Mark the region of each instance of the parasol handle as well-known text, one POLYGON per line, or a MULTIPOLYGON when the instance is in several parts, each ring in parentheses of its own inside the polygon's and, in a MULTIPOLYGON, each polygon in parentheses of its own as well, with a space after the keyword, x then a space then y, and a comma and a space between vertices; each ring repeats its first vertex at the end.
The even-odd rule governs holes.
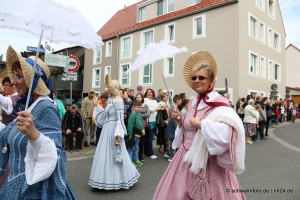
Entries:
POLYGON ((26 102, 25 111, 28 109, 29 102, 32 90, 33 81, 35 73, 37 61, 37 57, 38 59, 41 43, 41 41, 43 37, 44 30, 42 28, 39 40, 39 43, 37 49, 34 65, 32 72, 31 78, 30 85, 28 93, 26 102))
POLYGON ((171 94, 166 81, 163 73, 161 67, 159 63, 159 61, 157 61, 157 63, 161 72, 163 80, 167 89, 168 93, 168 94, 170 105, 171 107, 173 105, 173 101, 171 95, 171 94))

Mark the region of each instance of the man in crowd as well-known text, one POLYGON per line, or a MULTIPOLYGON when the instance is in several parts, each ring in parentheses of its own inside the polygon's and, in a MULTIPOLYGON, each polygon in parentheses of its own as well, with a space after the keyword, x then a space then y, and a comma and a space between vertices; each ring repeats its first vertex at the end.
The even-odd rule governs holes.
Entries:
POLYGON ((64 130, 67 138, 67 143, 70 153, 73 153, 74 149, 73 140, 74 135, 76 138, 75 151, 78 152, 81 148, 83 136, 84 135, 82 129, 83 125, 82 122, 82 118, 79 112, 76 110, 77 108, 75 104, 73 104, 70 108, 70 110, 65 113, 62 123, 63 123, 64 130))
POLYGON ((85 147, 89 147, 89 143, 90 144, 95 146, 96 144, 94 141, 92 142, 89 141, 94 138, 95 126, 92 122, 93 111, 94 107, 94 103, 93 99, 95 98, 95 93, 94 89, 90 89, 87 97, 84 98, 82 102, 81 111, 84 124, 84 145, 85 147))

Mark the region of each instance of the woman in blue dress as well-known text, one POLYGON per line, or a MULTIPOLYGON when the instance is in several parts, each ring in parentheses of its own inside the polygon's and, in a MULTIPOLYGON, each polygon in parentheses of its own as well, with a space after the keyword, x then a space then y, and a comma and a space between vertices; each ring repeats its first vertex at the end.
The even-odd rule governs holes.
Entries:
POLYGON ((17 104, 22 111, 18 113, 18 117, 4 128, 0 134, 0 148, 3 150, 0 153, 0 174, 2 175, 7 164, 10 166, 10 173, 0 193, 0 199, 77 199, 76 195, 71 189, 66 179, 66 154, 62 146, 61 120, 52 100, 48 96, 52 90, 50 80, 50 71, 47 65, 38 58, 32 87, 32 91, 29 103, 29 108, 25 111, 25 106, 35 57, 33 56, 25 59, 9 45, 7 52, 7 71, 20 98, 17 104))
POLYGON ((121 189, 127 189, 137 182, 140 175, 139 173, 132 163, 128 154, 124 140, 124 136, 127 132, 124 123, 124 104, 119 92, 121 85, 117 80, 111 80, 109 76, 106 74, 105 81, 111 93, 110 97, 105 107, 104 114, 96 100, 94 105, 99 108, 94 110, 95 122, 100 127, 103 125, 101 136, 97 145, 90 176, 88 184, 94 189, 116 190, 121 189), (115 156, 119 150, 119 156, 115 156))

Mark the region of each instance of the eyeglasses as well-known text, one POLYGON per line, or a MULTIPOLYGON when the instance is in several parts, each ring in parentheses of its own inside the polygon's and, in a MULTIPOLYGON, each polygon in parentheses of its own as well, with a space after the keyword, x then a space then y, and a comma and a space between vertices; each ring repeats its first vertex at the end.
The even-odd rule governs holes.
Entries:
POLYGON ((8 87, 13 85, 10 84, 6 84, 2 85, 2 87, 8 87))
POLYGON ((25 77, 20 75, 16 75, 11 78, 15 81, 18 81, 23 78, 25 77))
POLYGON ((202 81, 206 79, 211 79, 209 77, 199 76, 193 76, 190 78, 194 81, 198 79, 200 81, 202 81))

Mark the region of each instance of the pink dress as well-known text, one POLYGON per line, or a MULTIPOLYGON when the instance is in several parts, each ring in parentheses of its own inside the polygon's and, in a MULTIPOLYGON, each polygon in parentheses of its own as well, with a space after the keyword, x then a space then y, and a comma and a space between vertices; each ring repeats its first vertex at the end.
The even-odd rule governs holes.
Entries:
MULTIPOLYGON (((187 151, 191 146, 197 129, 190 127, 189 119, 193 116, 195 112, 190 103, 183 124, 183 130, 184 137, 183 142, 159 183, 156 189, 153 199, 156 200, 187 200, 192 199, 189 195, 189 190, 195 182, 199 181, 202 176, 202 173, 196 175, 189 171, 190 166, 191 165, 183 161, 185 155, 187 151)), ((203 199, 222 200, 241 200, 245 199, 244 193, 236 192, 235 191, 240 189, 236 174, 230 171, 233 162, 235 141, 236 141, 236 133, 232 127, 231 130, 230 135, 231 140, 227 150, 221 155, 222 159, 218 159, 218 156, 211 156, 208 158, 205 178, 207 183, 206 187, 208 187, 210 191, 210 197, 207 197, 207 192, 201 190, 199 196, 205 197, 203 199)), ((201 119, 206 112, 212 108, 208 106, 197 111, 197 116, 201 119)))

